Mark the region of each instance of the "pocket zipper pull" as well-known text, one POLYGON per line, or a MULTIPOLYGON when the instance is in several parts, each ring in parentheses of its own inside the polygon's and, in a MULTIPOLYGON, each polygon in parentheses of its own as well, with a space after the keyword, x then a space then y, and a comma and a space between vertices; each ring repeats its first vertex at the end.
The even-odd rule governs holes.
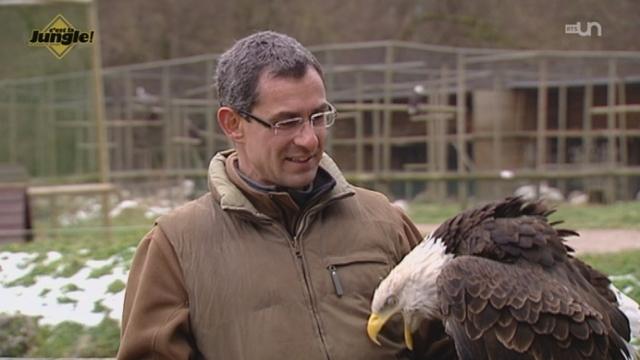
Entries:
POLYGON ((333 265, 332 265, 328 267, 328 269, 336 292, 336 296, 341 297, 344 293, 337 271, 337 268, 333 265))

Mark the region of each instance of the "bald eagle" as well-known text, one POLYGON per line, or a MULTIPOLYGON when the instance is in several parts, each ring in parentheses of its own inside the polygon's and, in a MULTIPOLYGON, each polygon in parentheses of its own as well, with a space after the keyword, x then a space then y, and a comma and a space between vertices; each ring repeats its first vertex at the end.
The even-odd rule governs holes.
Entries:
POLYGON ((459 359, 637 359, 637 354, 629 343, 632 333, 640 337, 640 310, 637 303, 615 290, 607 277, 572 255, 573 249, 564 243, 564 237, 578 235, 574 231, 556 228, 557 223, 550 223, 547 217, 553 211, 540 202, 528 202, 516 196, 466 211, 446 221, 402 260, 379 285, 374 294, 367 329, 369 337, 380 346, 377 336, 385 322, 399 312, 405 322, 405 342, 410 349, 414 346, 412 335, 424 320, 441 322, 459 359))

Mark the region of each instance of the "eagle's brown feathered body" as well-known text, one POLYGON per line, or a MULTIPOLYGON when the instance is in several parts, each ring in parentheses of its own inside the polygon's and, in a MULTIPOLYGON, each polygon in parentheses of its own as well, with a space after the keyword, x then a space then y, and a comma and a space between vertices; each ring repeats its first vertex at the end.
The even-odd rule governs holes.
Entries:
MULTIPOLYGON (((607 277, 573 256, 573 250, 565 244, 564 237, 578 235, 573 231, 556 228, 546 217, 552 212, 540 202, 528 203, 520 198, 507 199, 464 212, 448 220, 436 229, 426 241, 442 243, 447 261, 445 265, 439 267, 435 284, 440 312, 439 317, 447 334, 453 339, 458 357, 462 359, 529 359, 534 360, 562 359, 634 359, 627 344, 630 338, 629 322, 617 306, 616 297, 609 287, 610 283, 607 277)), ((395 285, 400 281, 392 280, 388 286, 403 289, 408 287, 395 285)), ((420 312, 419 306, 413 306, 411 317, 420 312)), ((425 286, 434 287, 433 282, 425 281, 425 286)), ((433 318, 432 314, 423 314, 423 318, 433 318)))
POLYGON ((625 359, 626 344, 629 339, 629 325, 624 315, 617 309, 615 296, 609 288, 610 283, 606 277, 571 255, 572 249, 565 245, 563 237, 577 234, 571 230, 556 229, 546 218, 552 212, 541 203, 524 203, 520 198, 509 198, 503 201, 465 212, 445 222, 432 234, 432 238, 441 239, 449 252, 455 254, 455 258, 445 267, 437 280, 441 308, 446 330, 454 339, 459 355, 463 358, 478 358, 478 354, 486 354, 486 358, 505 359, 625 359))

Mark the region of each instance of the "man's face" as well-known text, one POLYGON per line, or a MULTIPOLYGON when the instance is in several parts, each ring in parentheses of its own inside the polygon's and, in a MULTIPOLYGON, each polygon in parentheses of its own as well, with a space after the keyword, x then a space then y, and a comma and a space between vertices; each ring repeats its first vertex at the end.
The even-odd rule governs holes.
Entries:
POLYGON ((271 123, 295 117, 302 117, 307 120, 301 129, 290 135, 274 134, 273 130, 253 121, 243 124, 245 131, 245 140, 242 147, 238 149, 238 153, 240 170, 251 178, 265 184, 282 186, 290 188, 302 188, 310 184, 315 177, 323 152, 327 129, 323 128, 315 128, 308 122, 309 116, 326 108, 326 93, 321 77, 313 68, 309 68, 303 78, 275 77, 267 73, 262 74, 258 83, 258 100, 250 113, 271 123))

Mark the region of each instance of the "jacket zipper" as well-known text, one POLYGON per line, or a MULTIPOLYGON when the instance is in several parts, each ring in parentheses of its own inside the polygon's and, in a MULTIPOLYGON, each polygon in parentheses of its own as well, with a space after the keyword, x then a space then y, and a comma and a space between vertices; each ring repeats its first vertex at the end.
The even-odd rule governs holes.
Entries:
POLYGON ((333 202, 348 196, 344 194, 328 200, 325 203, 311 207, 306 213, 301 216, 298 221, 296 235, 292 237, 286 229, 281 225, 273 221, 268 221, 281 228, 286 236, 289 240, 289 244, 292 248, 302 271, 305 287, 310 304, 312 313, 319 336, 325 355, 327 360, 331 360, 328 350, 327 344, 323 334, 323 330, 320 324, 320 316, 319 316, 316 304, 316 300, 313 294, 309 280, 308 270, 305 264, 302 251, 301 244, 298 237, 303 233, 307 226, 307 219, 314 213, 333 202))
POLYGON ((340 279, 338 275, 336 266, 331 264, 328 268, 336 294, 336 295, 341 298, 344 293, 342 285, 340 279))
POLYGON ((300 235, 306 230, 307 224, 307 219, 309 218, 320 209, 326 206, 332 202, 335 201, 343 197, 337 197, 327 201, 323 204, 312 207, 299 218, 298 226, 294 227, 297 229, 296 234, 292 239, 294 251, 302 269, 306 289, 309 299, 312 312, 323 349, 327 360, 331 360, 328 350, 328 348, 320 320, 320 317, 317 309, 316 300, 313 294, 309 279, 308 270, 305 264, 302 252, 302 245, 300 239, 300 235))
POLYGON ((301 244, 297 235, 291 239, 293 243, 293 248, 297 259, 301 268, 303 276, 304 283, 310 304, 312 313, 322 346, 327 360, 332 359, 329 355, 328 348, 324 336, 322 327, 320 323, 320 319, 317 308, 316 300, 313 294, 310 283, 309 278, 308 270, 305 264, 302 252, 301 244))

